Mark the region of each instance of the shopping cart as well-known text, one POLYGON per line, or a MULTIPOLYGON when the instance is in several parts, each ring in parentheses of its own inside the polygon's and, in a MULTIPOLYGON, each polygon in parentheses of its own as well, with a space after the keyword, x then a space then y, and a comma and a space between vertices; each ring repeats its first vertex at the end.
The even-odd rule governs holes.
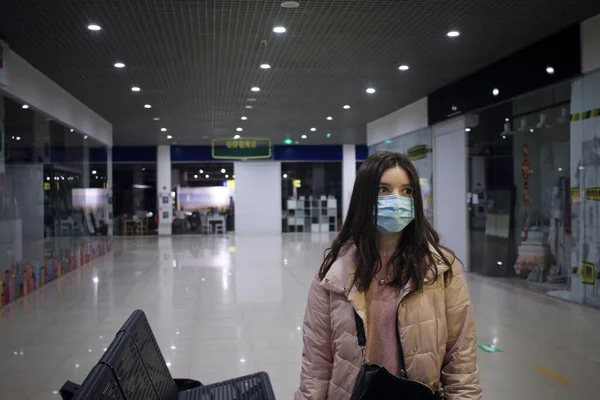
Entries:
POLYGON ((200 400, 274 400, 275 396, 268 375, 262 372, 208 385, 202 385, 199 381, 188 379, 173 379, 143 311, 137 309, 127 320, 99 362, 91 371, 80 387, 68 381, 60 391, 64 400, 177 400, 181 399, 200 400))

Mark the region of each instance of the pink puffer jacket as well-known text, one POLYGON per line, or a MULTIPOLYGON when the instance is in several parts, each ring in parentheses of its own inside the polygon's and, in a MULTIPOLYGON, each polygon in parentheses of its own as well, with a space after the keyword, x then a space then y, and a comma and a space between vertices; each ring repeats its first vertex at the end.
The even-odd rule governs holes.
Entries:
MULTIPOLYGON (((401 292, 398 318, 402 346, 408 378, 425 383, 436 391, 443 390, 447 400, 473 400, 482 398, 476 362, 476 340, 472 305, 461 266, 456 262, 452 265, 453 279, 447 288, 442 275, 433 285, 426 284, 422 293, 411 293, 409 284, 401 292)), ((365 295, 351 286, 354 270, 353 251, 348 251, 334 263, 323 281, 316 279, 311 284, 304 322, 304 346, 300 389, 295 393, 294 400, 346 400, 350 398, 361 369, 361 354, 357 340, 353 309, 358 313, 367 326, 365 295)), ((450 267, 439 261, 437 267, 438 274, 444 274, 450 267)))

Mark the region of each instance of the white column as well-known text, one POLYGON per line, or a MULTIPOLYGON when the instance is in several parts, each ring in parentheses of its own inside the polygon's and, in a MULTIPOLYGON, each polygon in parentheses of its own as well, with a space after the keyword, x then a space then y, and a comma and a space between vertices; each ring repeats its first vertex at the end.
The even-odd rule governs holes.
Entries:
POLYGON ((469 241, 467 193, 468 182, 467 177, 468 172, 467 163, 468 159, 467 136, 465 130, 465 118, 459 118, 448 122, 441 123, 433 127, 434 187, 434 224, 442 239, 442 244, 452 249, 463 262, 465 266, 469 266, 469 241))
POLYGON ((343 145, 342 175, 342 219, 345 219, 348 211, 350 200, 356 176, 356 145, 343 145))
POLYGON ((235 181, 235 228, 236 234, 282 234, 282 185, 281 162, 267 161, 264 162, 238 162, 234 163, 235 181))
POLYGON ((157 193, 159 220, 158 231, 159 235, 172 235, 172 220, 173 216, 172 209, 173 200, 171 194, 171 159, 170 146, 166 145, 159 145, 157 148, 157 193))
POLYGON ((108 227, 108 237, 113 236, 113 172, 112 151, 112 147, 107 147, 106 167, 107 179, 107 188, 108 186, 107 195, 107 200, 108 198, 106 209, 105 221, 107 221, 108 227))

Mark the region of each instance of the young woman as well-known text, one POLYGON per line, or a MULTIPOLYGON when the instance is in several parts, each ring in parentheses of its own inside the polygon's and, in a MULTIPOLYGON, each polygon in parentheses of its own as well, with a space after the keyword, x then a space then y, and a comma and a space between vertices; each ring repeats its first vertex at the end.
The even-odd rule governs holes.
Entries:
POLYGON ((482 398, 476 362, 476 342, 473 311, 461 265, 451 250, 441 246, 439 236, 424 216, 418 172, 405 155, 389 152, 379 152, 367 159, 358 171, 347 216, 341 231, 326 254, 317 276, 311 285, 304 322, 304 345, 300 388, 295 395, 295 400, 346 400, 350 398, 362 367, 362 355, 358 345, 355 311, 363 321, 367 338, 366 353, 369 363, 383 366, 391 373, 424 383, 435 391, 443 392, 447 400, 469 400, 482 398), (400 344, 397 339, 397 328, 400 334, 400 344))

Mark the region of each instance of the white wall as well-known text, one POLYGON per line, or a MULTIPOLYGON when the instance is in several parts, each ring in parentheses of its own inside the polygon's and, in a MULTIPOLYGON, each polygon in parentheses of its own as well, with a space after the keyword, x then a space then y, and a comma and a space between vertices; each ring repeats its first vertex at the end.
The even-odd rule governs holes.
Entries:
POLYGON ((581 48, 582 68, 582 72, 585 73, 591 72, 600 68, 600 14, 599 14, 581 23, 580 27, 581 31, 581 48))
POLYGON ((356 145, 343 145, 342 177, 342 217, 344 221, 348 211, 351 196, 356 176, 356 145))
POLYGON ((159 145, 157 148, 157 195, 159 218, 159 222, 158 231, 159 235, 172 235, 172 220, 173 216, 172 209, 173 199, 171 195, 172 190, 171 179, 171 160, 170 145, 159 145))
POLYGON ((453 250, 469 269, 469 239, 467 205, 466 197, 468 180, 467 175, 468 171, 467 166, 468 157, 467 136, 465 129, 465 121, 463 117, 439 124, 433 127, 434 143, 433 147, 434 155, 434 220, 435 226, 442 238, 442 243, 453 250))
POLYGON ((0 90, 12 97, 46 114, 61 123, 91 137, 108 146, 112 146, 113 140, 112 125, 82 103, 32 66, 14 52, 10 51, 9 55, 6 59, 8 77, 7 86, 1 86, 0 90))
POLYGON ((281 183, 282 179, 280 162, 268 161, 258 162, 236 162, 233 167, 236 176, 235 199, 235 234, 282 234, 282 192, 281 183))
POLYGON ((428 102, 426 97, 425 97, 390 114, 367 124, 367 145, 371 146, 385 141, 417 130, 428 126, 428 102))

